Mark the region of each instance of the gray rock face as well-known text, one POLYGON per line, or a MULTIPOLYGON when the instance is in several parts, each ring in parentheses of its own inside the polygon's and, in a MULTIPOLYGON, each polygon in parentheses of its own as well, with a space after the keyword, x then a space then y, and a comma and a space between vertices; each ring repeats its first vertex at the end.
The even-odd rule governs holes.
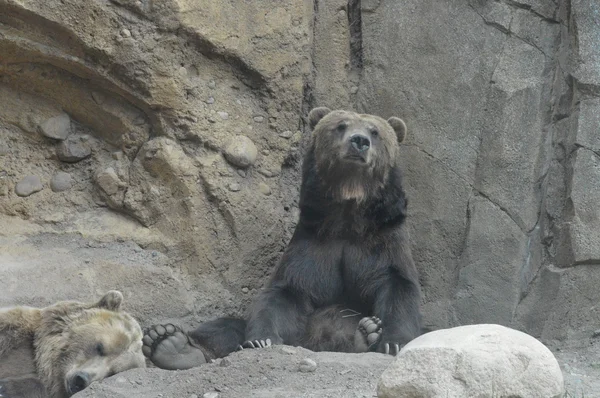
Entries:
MULTIPOLYGON (((362 65, 354 107, 360 111, 404 118, 409 130, 401 157, 407 187, 413 252, 423 282, 425 323, 436 329, 466 322, 495 322, 528 330, 539 336, 560 336, 568 340, 593 333, 592 321, 582 322, 590 308, 578 306, 562 297, 554 287, 568 275, 556 270, 600 263, 597 246, 598 214, 597 170, 600 63, 598 47, 591 44, 600 39, 600 29, 592 20, 599 7, 595 2, 488 1, 441 4, 435 0, 397 2, 361 1, 360 30, 350 37, 360 41, 362 51, 350 52, 351 62, 362 65), (562 327, 554 321, 564 315, 562 327), (579 323, 585 330, 569 326, 579 323)), ((568 274, 583 273, 595 281, 600 270, 591 266, 568 274)), ((600 300, 599 291, 586 291, 585 296, 600 300)), ((344 97, 338 91, 321 101, 344 97)), ((326 18, 331 8, 318 13, 326 18)))
MULTIPOLYGON (((600 154, 588 149, 582 148, 575 153, 575 163, 573 167, 573 182, 571 194, 574 215, 569 227, 569 231, 575 262, 581 264, 594 264, 600 257, 600 201, 600 154)), ((600 135, 600 126, 596 130, 600 135)))
POLYGON ((69 115, 65 113, 62 113, 58 115, 50 118, 45 121, 39 125, 40 132, 47 137, 59 140, 65 140, 69 135, 71 131, 71 123, 69 115))
POLYGON ((41 181, 39 177, 34 175, 30 175, 25 177, 19 181, 15 187, 15 192, 18 196, 22 197, 26 197, 31 195, 42 190, 43 186, 41 181))
POLYGON ((52 178, 50 182, 50 187, 53 192, 60 192, 65 191, 70 189, 72 185, 72 178, 70 174, 65 172, 57 172, 52 178))
POLYGON ((470 325, 432 332, 419 337, 405 346, 397 357, 396 361, 384 372, 379 382, 377 392, 378 398, 415 398, 446 397, 451 398, 496 396, 521 398, 536 397, 561 398, 564 394, 563 374, 551 351, 534 338, 524 333, 498 325, 470 325))

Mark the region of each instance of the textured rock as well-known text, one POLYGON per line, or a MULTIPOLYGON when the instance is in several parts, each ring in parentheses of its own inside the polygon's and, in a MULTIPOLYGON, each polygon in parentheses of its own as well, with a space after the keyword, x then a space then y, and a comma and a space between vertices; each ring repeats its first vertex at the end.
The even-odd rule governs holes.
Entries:
POLYGON ((524 333, 497 325, 470 325, 432 332, 421 336, 405 346, 395 361, 382 375, 378 385, 377 394, 378 398, 480 397, 495 396, 520 398, 535 397, 560 398, 564 393, 563 377, 558 363, 548 348, 534 338, 524 333))
POLYGON ((71 131, 71 121, 69 115, 65 113, 62 113, 49 119, 48 119, 39 126, 41 133, 50 138, 61 140, 65 140, 69 135, 71 131))
POLYGON ((459 261, 460 265, 455 303, 456 315, 460 324, 491 322, 507 325, 511 325, 513 313, 519 294, 519 283, 526 256, 527 240, 524 234, 509 216, 497 206, 481 196, 474 196, 469 202, 470 226, 464 252, 459 261))
POLYGON ((575 163, 573 167, 573 182, 571 194, 571 200, 573 204, 574 217, 570 224, 570 236, 572 244, 574 261, 578 263, 600 263, 600 154, 583 148, 577 151, 575 163))
POLYGON ((62 192, 70 189, 72 185, 72 178, 70 174, 65 172, 57 172, 52 178, 50 182, 50 187, 53 192, 62 192))
POLYGON ((15 187, 15 192, 18 196, 22 197, 26 197, 31 195, 42 190, 43 186, 41 181, 39 177, 34 175, 30 175, 25 177, 19 181, 15 187))
POLYGON ((227 160, 236 166, 244 168, 248 167, 254 164, 256 160, 258 152, 256 147, 250 138, 241 135, 233 138, 225 148, 224 153, 227 160))
POLYGON ((87 158, 87 157, 91 156, 92 151, 87 141, 84 137, 71 137, 61 142, 57 147, 56 152, 58 157, 61 161, 71 163, 75 163, 87 158))

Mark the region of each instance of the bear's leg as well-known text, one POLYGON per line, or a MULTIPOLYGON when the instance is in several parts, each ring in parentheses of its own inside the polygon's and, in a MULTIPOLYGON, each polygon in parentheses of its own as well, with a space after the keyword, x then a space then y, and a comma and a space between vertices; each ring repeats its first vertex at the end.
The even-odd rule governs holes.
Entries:
POLYGON ((225 356, 238 349, 239 345, 244 342, 246 322, 242 319, 228 318, 220 318, 215 320, 203 323, 195 330, 187 334, 190 339, 197 347, 202 347, 204 352, 211 358, 220 358, 225 356))
POLYGON ((307 300, 301 293, 293 291, 285 286, 276 286, 264 290, 257 299, 250 314, 245 332, 246 340, 239 348, 261 348, 275 344, 281 344, 296 345, 304 333, 306 327, 307 315, 311 310, 307 300))
POLYGON ((351 352, 355 352, 355 334, 357 330, 358 321, 362 316, 360 313, 340 305, 335 305, 316 310, 308 319, 306 330, 304 335, 300 343, 302 347, 315 351, 351 352))
POLYGON ((144 355, 160 368, 169 370, 186 369, 192 368, 206 363, 206 357, 203 351, 199 348, 192 345, 187 335, 179 328, 170 324, 165 325, 155 325, 149 328, 144 334, 142 351, 144 355))
POLYGON ((381 321, 376 317, 363 317, 360 313, 341 305, 335 305, 318 310, 309 317, 305 335, 302 340, 301 346, 316 351, 353 352, 355 353, 366 352, 375 347, 379 340, 381 333, 381 321))

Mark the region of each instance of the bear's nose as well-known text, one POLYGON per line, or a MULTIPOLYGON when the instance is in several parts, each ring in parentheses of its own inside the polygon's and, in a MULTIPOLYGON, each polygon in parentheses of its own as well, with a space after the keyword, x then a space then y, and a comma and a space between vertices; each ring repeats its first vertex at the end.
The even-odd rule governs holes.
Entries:
POLYGON ((351 135, 350 140, 351 144, 353 148, 357 150, 359 152, 363 152, 367 151, 370 147, 371 141, 370 143, 370 139, 366 136, 360 134, 356 134, 352 136, 351 135))
POLYGON ((85 372, 76 372, 71 378, 69 382, 69 388, 71 393, 75 393, 84 390, 90 383, 90 375, 85 372))

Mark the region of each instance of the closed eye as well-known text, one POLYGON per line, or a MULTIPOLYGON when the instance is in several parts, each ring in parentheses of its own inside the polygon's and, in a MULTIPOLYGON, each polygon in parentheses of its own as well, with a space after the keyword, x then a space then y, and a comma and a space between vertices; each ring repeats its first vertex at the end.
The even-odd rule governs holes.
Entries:
POLYGON ((337 125, 336 130, 339 132, 345 132, 348 126, 349 125, 345 122, 341 122, 341 123, 337 125))
POLYGON ((100 356, 104 356, 106 355, 104 345, 101 343, 97 343, 95 349, 96 349, 96 353, 100 356))
POLYGON ((379 133, 377 129, 374 128, 370 130, 370 132, 371 136, 376 137, 380 134, 379 133))

